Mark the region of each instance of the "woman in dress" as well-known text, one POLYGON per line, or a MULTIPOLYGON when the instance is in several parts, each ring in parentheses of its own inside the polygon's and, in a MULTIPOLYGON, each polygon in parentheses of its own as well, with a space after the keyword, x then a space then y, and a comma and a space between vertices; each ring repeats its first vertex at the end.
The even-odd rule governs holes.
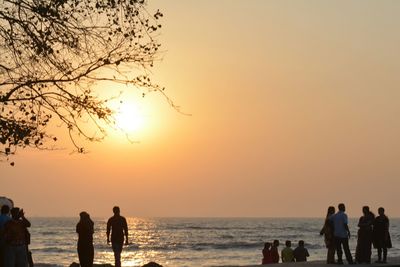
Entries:
POLYGON ((93 242, 94 224, 90 217, 90 215, 86 212, 80 212, 80 220, 76 226, 76 231, 78 234, 78 243, 77 247, 80 264, 81 267, 92 267, 93 265, 94 251, 93 242))
POLYGON ((375 215, 371 212, 368 206, 365 206, 362 208, 363 216, 360 217, 358 225, 359 229, 358 232, 358 236, 356 250, 356 263, 371 263, 371 252, 373 236, 373 224, 375 219, 375 215))
POLYGON ((391 238, 390 239, 389 228, 389 220, 388 218, 385 214, 385 210, 381 206, 378 210, 378 212, 379 216, 376 217, 373 224, 373 233, 374 241, 373 243, 375 248, 377 248, 378 254, 378 263, 386 263, 387 261, 387 249, 392 247, 391 238), (382 251, 383 253, 383 259, 382 256, 382 251))
POLYGON ((320 232, 320 235, 324 235, 324 239, 327 250, 327 264, 334 264, 335 262, 334 258, 335 252, 335 245, 333 229, 333 224, 331 220, 330 219, 331 216, 335 214, 335 207, 331 206, 329 206, 327 212, 326 218, 324 224, 324 225, 320 232))

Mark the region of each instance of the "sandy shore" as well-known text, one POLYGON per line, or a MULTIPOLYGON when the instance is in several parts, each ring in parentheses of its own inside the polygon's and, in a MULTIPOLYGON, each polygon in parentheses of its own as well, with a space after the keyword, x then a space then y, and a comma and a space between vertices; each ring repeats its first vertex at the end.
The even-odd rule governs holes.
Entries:
MULTIPOLYGON (((329 264, 329 265, 324 262, 326 261, 310 261, 308 262, 301 262, 295 263, 297 262, 287 263, 281 263, 265 265, 251 265, 231 266, 233 265, 225 266, 214 266, 217 267, 258 267, 262 266, 289 267, 332 267, 343 266, 343 265, 329 264)), ((363 267, 400 267, 400 257, 397 258, 390 258, 388 259, 388 263, 384 264, 373 263, 371 264, 356 264, 352 266, 363 267)), ((344 266, 345 265, 350 266, 345 262, 344 266)))
MULTIPOLYGON (((215 267, 258 267, 262 266, 281 267, 332 267, 343 266, 341 265, 334 265, 336 264, 329 265, 322 261, 311 261, 307 262, 295 263, 297 262, 289 263, 281 263, 264 265, 258 264, 260 265, 234 265, 214 266, 215 267)), ((373 263, 371 264, 356 264, 353 266, 362 267, 400 267, 400 257, 396 258, 389 258, 388 263, 384 264, 373 263)), ((63 265, 51 264, 43 264, 39 263, 34 265, 37 267, 59 267, 63 265)), ((106 264, 94 264, 94 267, 112 267, 112 265, 106 264)), ((178 266, 163 266, 166 267, 180 267, 178 266)), ((345 265, 350 266, 345 261, 345 265)), ((65 266, 68 267, 70 266, 65 266)))

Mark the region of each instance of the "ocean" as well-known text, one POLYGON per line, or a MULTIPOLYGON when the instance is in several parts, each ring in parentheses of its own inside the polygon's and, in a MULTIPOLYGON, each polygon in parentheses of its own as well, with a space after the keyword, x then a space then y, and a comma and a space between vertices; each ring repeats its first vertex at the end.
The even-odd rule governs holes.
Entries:
MULTIPOLYGON (((283 248, 286 240, 291 240, 293 249, 299 240, 304 240, 310 255, 309 260, 325 260, 326 252, 323 237, 318 234, 324 222, 324 218, 179 218, 127 218, 129 230, 130 245, 124 247, 122 254, 122 266, 141 266, 147 262, 154 261, 164 266, 185 266, 189 267, 200 266, 252 265, 261 264, 262 252, 264 242, 280 239, 279 251, 283 248)), ((31 218, 31 243, 30 248, 35 262, 57 266, 68 266, 73 262, 79 262, 76 250, 77 238, 75 227, 80 218, 31 218)), ((113 263, 113 254, 111 248, 106 242, 106 218, 94 218, 95 228, 94 240, 95 252, 95 263, 113 263)), ((391 219, 390 231, 394 248, 389 250, 389 257, 400 256, 400 219, 391 219)), ((350 247, 354 255, 356 245, 357 219, 351 219, 349 224, 352 235, 350 242, 350 247)), ((376 250, 373 250, 373 257, 376 257, 376 250)))

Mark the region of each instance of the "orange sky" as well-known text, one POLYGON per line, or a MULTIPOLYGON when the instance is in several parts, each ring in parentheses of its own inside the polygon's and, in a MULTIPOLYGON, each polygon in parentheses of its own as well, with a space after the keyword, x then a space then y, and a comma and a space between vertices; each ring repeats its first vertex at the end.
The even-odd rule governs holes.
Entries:
POLYGON ((85 155, 69 154, 72 149, 46 152, 20 150, 15 158, 16 167, 0 164, 0 195, 9 196, 31 216, 77 216, 82 209, 94 216, 109 216, 113 205, 120 205, 122 214, 129 216, 232 216, 288 217, 324 216, 328 205, 346 202, 349 216, 360 217, 362 205, 369 205, 374 210, 383 205, 390 217, 400 216, 400 208, 397 204, 400 172, 399 76, 400 62, 399 1, 295 1, 233 0, 173 1, 151 0, 149 10, 160 8, 164 14, 161 41, 166 54, 154 71, 155 79, 167 87, 167 92, 184 111, 193 114, 189 117, 177 113, 157 94, 148 95, 144 99, 132 94, 143 114, 144 126, 131 136, 140 144, 131 144, 114 132, 102 144, 88 144, 91 153, 85 155))

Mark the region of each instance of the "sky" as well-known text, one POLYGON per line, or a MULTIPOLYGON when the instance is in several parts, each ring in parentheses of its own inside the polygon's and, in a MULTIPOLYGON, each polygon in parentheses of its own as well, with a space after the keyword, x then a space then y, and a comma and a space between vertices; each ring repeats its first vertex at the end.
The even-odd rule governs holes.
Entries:
POLYGON ((111 132, 103 142, 87 144, 90 154, 71 153, 72 148, 62 142, 59 150, 51 151, 19 150, 14 159, 15 167, 0 162, 0 194, 12 198, 17 206, 24 208, 27 216, 76 216, 85 209, 93 217, 111 216, 114 204, 120 206, 122 215, 152 217, 324 217, 328 206, 345 202, 349 217, 360 217, 362 205, 369 205, 374 212, 382 205, 390 217, 400 217, 398 189, 400 185, 400 106, 398 102, 400 98, 400 31, 400 2, 385 0, 376 1, 362 0, 345 1, 231 0, 173 1, 149 0, 149 11, 159 9, 164 13, 162 32, 159 37, 164 53, 153 71, 154 78, 166 87, 167 93, 187 116, 175 111, 161 95, 153 93, 141 98, 139 92, 126 92, 126 98, 136 102, 143 123, 129 137, 137 142, 131 143, 120 133, 111 132))

